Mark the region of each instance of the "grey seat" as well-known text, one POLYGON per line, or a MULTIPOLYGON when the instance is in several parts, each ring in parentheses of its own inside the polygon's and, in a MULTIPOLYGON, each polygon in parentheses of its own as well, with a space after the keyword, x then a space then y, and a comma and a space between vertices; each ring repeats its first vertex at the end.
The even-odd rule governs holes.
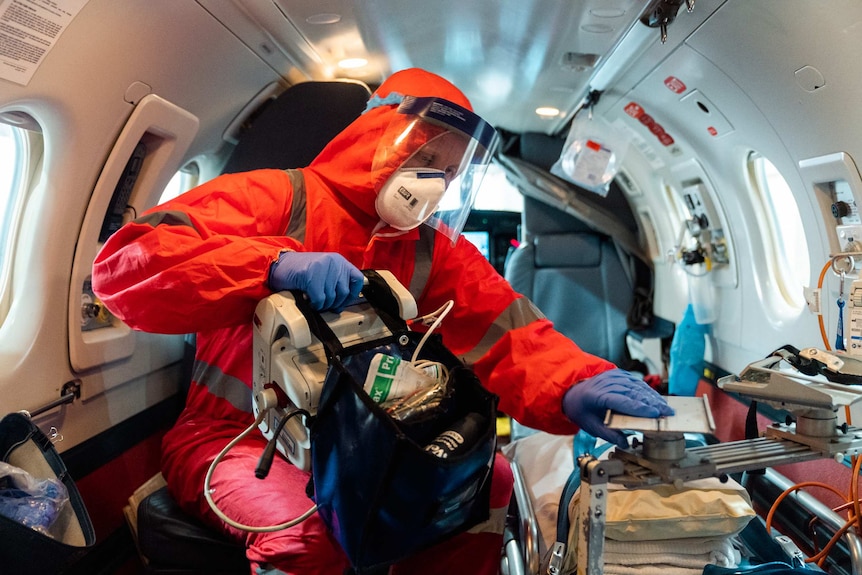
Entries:
POLYGON ((628 330, 627 317, 632 306, 634 289, 633 282, 612 239, 590 228, 578 219, 534 198, 526 197, 522 219, 522 245, 510 255, 506 268, 506 278, 516 291, 525 295, 553 322, 556 329, 573 340, 581 349, 621 365, 627 361, 625 337, 628 330))

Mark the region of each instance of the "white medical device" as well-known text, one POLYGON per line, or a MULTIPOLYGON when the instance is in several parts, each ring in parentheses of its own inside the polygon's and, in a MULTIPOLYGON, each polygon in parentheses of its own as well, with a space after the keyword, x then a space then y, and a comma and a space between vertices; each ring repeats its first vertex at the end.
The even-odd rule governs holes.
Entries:
MULTIPOLYGON (((303 409, 313 416, 317 411, 321 393, 328 366, 323 344, 314 336, 306 318, 297 305, 294 294, 290 292, 278 292, 264 299, 257 305, 254 316, 253 410, 257 418, 262 407, 261 391, 272 388, 278 396, 278 406, 269 410, 259 425, 260 430, 267 439, 271 439, 283 418, 296 409, 303 409)), ((339 313, 321 312, 321 317, 343 345, 348 346, 389 336, 391 332, 363 294, 359 300, 339 313)), ((298 468, 308 471, 311 465, 309 432, 302 417, 292 417, 284 426, 277 439, 276 448, 298 468)), ((391 272, 381 270, 376 272, 385 282, 398 304, 398 313, 403 320, 414 319, 418 314, 416 303, 409 291, 400 284, 391 272)))
POLYGON ((848 309, 849 323, 849 335, 847 339, 847 352, 852 355, 857 357, 862 356, 862 280, 857 279, 852 282, 849 297, 849 305, 848 309))

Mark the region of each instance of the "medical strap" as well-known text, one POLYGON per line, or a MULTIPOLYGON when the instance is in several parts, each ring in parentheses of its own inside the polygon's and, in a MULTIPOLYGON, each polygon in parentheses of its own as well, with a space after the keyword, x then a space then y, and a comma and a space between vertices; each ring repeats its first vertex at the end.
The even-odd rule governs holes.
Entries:
POLYGON ((398 302, 388 286, 385 279, 372 269, 363 272, 368 282, 362 291, 366 299, 372 306, 375 312, 389 330, 390 334, 373 340, 352 344, 347 350, 319 312, 313 309, 310 303, 303 293, 297 290, 290 290, 294 297, 296 306, 305 318, 311 331, 322 344, 329 362, 340 361, 348 350, 353 354, 387 345, 408 331, 406 323, 399 315, 398 302))

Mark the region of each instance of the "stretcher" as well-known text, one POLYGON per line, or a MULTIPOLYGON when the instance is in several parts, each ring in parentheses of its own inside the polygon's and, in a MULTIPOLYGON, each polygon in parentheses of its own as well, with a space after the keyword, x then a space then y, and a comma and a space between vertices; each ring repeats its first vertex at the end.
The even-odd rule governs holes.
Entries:
MULTIPOLYGON (((724 480, 738 476, 746 489, 763 489, 765 484, 790 489, 789 482, 771 468, 780 465, 823 459, 843 460, 858 455, 862 449, 862 430, 837 421, 838 408, 855 403, 862 395, 861 387, 836 383, 833 378, 804 374, 788 363, 786 355, 776 354, 748 365, 738 376, 732 375, 718 380, 719 389, 791 413, 792 421, 769 424, 756 438, 720 443, 712 440, 709 428, 687 432, 690 420, 675 428, 673 421, 653 420, 646 421, 609 414, 606 424, 621 429, 634 429, 640 436, 626 449, 616 449, 606 458, 587 453, 578 457, 573 469, 577 484, 562 488, 556 514, 561 521, 554 537, 549 538, 543 509, 536 509, 536 481, 517 456, 509 458, 516 484, 505 534, 501 573, 508 575, 564 574, 597 575, 605 574, 607 543, 609 487, 617 484, 633 490, 660 485, 678 487, 708 478, 724 480), (572 565, 570 551, 575 551, 576 561, 572 565), (576 503, 572 503, 573 493, 578 492, 576 503), (564 523, 569 531, 558 532, 564 523)), ((734 536, 734 543, 740 552, 740 569, 772 560, 809 572, 818 570, 788 537, 767 532, 762 518, 754 518, 734 536)), ((799 498, 798 504, 838 531, 845 520, 812 497, 799 498)), ((849 555, 848 573, 862 573, 862 545, 852 529, 844 538, 849 555)), ((837 365, 834 357, 806 349, 799 355, 837 365)), ((704 396, 704 410, 710 420, 709 406, 704 396)), ((683 412, 690 415, 692 403, 683 412)), ((689 398, 685 401, 698 401, 702 398, 689 398)))

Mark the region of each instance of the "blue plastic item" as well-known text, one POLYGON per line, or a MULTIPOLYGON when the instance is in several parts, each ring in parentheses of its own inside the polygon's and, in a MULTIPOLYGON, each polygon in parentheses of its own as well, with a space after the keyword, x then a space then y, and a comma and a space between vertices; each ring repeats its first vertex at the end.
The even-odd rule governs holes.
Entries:
POLYGON ((66 488, 60 481, 51 479, 36 480, 28 472, 4 462, 0 462, 0 514, 46 535, 51 535, 50 529, 69 498, 66 488))
POLYGON ((710 328, 709 324, 698 324, 695 319, 693 307, 689 304, 680 323, 674 333, 670 350, 669 381, 669 394, 679 396, 694 396, 699 381, 703 373, 703 365, 706 341, 706 336, 710 328))

